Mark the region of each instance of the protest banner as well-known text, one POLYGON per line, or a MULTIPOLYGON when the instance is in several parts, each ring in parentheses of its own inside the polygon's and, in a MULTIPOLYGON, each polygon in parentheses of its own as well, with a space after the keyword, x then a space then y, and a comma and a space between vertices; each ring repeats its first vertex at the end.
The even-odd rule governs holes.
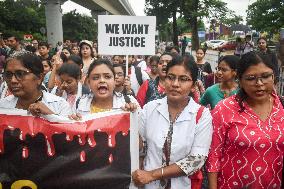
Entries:
POLYGON ((98 53, 104 55, 155 55, 155 45, 156 23, 156 16, 132 16, 110 15, 98 15, 98 53))
POLYGON ((79 122, 71 121, 65 118, 54 115, 49 115, 44 118, 34 117, 21 110, 14 110, 0 109, 0 188, 6 189, 10 188, 17 189, 24 187, 44 189, 77 189, 81 188, 88 189, 124 189, 129 187, 131 180, 131 171, 138 168, 138 138, 136 120, 136 116, 129 113, 117 110, 89 115, 85 117, 79 122))

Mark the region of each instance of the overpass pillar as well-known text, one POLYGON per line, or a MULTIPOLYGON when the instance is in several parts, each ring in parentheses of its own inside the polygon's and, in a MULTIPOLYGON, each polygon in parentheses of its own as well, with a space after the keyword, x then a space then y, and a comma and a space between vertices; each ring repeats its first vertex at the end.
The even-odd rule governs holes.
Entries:
POLYGON ((63 33, 62 20, 61 1, 59 0, 46 0, 45 3, 45 9, 46 21, 47 35, 48 43, 52 44, 53 47, 55 47, 58 41, 63 42, 63 33))

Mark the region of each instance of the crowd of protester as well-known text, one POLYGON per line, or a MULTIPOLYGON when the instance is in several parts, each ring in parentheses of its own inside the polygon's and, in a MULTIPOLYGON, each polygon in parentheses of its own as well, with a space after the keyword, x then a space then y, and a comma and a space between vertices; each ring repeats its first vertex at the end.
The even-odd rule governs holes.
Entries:
POLYGON ((197 49, 195 58, 183 50, 182 57, 178 47, 166 47, 164 51, 150 56, 100 56, 97 52, 97 43, 85 39, 78 43, 71 43, 69 39, 64 43, 58 43, 55 49, 46 42, 34 40, 29 44, 23 44, 16 36, 11 36, 0 43, 0 67, 2 71, 0 93, 0 107, 10 109, 21 109, 29 111, 32 115, 37 116, 52 114, 69 117, 74 120, 80 120, 84 115, 118 109, 138 113, 141 168, 132 173, 132 179, 137 186, 147 189, 165 188, 180 189, 192 187, 199 188, 203 187, 212 189, 243 188, 281 188, 284 148, 284 111, 282 98, 277 95, 276 86, 279 76, 277 58, 264 46, 265 38, 259 38, 259 52, 249 51, 241 56, 229 55, 221 57, 215 71, 205 59, 206 49, 197 49), (201 186, 202 177, 206 177, 207 184, 201 186), (129 65, 125 65, 127 57, 129 65))

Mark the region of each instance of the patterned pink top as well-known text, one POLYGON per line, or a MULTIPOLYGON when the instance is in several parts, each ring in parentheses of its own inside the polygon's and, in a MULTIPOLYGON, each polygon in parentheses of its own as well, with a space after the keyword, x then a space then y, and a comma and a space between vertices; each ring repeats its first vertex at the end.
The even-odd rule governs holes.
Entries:
POLYGON ((218 188, 221 189, 240 188, 259 189, 281 188, 282 169, 283 165, 284 141, 284 111, 280 100, 274 95, 275 100, 272 111, 269 117, 265 122, 261 121, 259 118, 246 103, 243 103, 245 108, 244 112, 240 113, 239 110, 240 108, 236 100, 234 95, 220 102, 215 108, 212 113, 213 119, 213 137, 210 151, 206 166, 208 172, 218 172, 218 188))

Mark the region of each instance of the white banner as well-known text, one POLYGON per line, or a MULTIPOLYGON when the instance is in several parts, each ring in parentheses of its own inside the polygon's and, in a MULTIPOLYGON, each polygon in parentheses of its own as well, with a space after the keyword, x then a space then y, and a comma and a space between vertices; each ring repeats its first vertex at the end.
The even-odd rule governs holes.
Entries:
POLYGON ((156 22, 156 16, 132 16, 110 15, 98 15, 98 53, 102 55, 155 55, 155 44, 156 22))

